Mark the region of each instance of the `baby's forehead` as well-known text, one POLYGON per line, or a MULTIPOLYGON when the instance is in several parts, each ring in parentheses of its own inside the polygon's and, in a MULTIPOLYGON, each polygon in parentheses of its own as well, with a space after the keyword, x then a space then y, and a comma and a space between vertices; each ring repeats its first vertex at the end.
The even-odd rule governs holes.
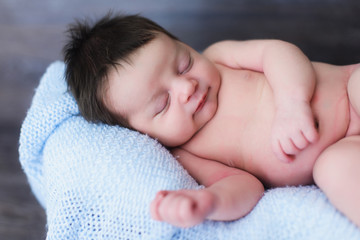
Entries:
POLYGON ((132 67, 135 67, 137 61, 141 58, 140 55, 148 56, 152 60, 160 54, 158 53, 172 53, 186 44, 184 44, 181 42, 177 40, 173 39, 162 33, 160 33, 155 35, 155 38, 150 41, 144 45, 132 52, 127 56, 123 59, 119 59, 120 64, 118 65, 125 67, 129 65, 132 67))
POLYGON ((113 83, 120 80, 123 81, 139 81, 139 79, 148 78, 159 75, 166 66, 172 67, 171 62, 176 63, 176 59, 179 57, 179 53, 183 52, 189 47, 180 41, 173 39, 162 33, 158 33, 153 40, 136 50, 132 53, 122 60, 119 60, 117 65, 109 69, 107 76, 109 89, 113 83))

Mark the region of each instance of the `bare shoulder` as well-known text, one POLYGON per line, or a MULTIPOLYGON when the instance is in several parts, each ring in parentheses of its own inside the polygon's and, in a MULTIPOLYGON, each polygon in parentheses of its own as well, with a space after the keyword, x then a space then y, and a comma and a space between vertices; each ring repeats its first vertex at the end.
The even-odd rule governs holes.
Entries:
POLYGON ((274 39, 256 39, 252 40, 246 40, 242 41, 234 40, 226 40, 217 42, 211 45, 203 51, 204 56, 208 58, 212 62, 221 64, 236 69, 241 68, 250 69, 256 71, 262 71, 263 59, 271 53, 278 52, 289 51, 291 52, 298 51, 298 48, 294 45, 290 43, 280 40, 274 39))
POLYGON ((211 60, 216 60, 222 52, 232 48, 236 42, 240 42, 239 41, 229 40, 224 40, 212 44, 209 46, 203 51, 203 55, 210 59, 211 60))
POLYGON ((262 52, 263 50, 267 48, 280 47, 286 46, 287 47, 296 47, 296 46, 288 42, 276 39, 253 39, 249 40, 225 40, 214 43, 205 49, 203 53, 207 56, 213 56, 213 54, 217 52, 222 51, 232 52, 237 49, 244 50, 258 51, 262 52))

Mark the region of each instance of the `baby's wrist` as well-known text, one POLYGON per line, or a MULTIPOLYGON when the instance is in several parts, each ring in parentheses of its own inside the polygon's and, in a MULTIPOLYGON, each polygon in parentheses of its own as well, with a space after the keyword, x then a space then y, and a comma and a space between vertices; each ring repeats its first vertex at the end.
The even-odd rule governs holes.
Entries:
POLYGON ((302 106, 310 105, 310 101, 304 98, 292 97, 289 97, 285 98, 280 98, 276 99, 275 104, 276 102, 276 108, 277 110, 288 109, 292 109, 302 106))

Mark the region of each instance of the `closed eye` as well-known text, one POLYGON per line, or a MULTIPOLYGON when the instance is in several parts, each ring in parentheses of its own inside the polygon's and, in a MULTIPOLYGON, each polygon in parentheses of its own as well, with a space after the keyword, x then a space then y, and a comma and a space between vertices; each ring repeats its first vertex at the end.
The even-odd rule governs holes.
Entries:
POLYGON ((168 92, 165 99, 164 97, 163 101, 162 99, 160 105, 157 110, 156 113, 156 115, 162 114, 166 112, 170 105, 170 95, 168 92))
POLYGON ((184 68, 185 69, 181 69, 179 72, 180 75, 187 74, 185 73, 189 72, 193 64, 193 59, 189 51, 189 55, 188 57, 189 59, 187 63, 184 68))

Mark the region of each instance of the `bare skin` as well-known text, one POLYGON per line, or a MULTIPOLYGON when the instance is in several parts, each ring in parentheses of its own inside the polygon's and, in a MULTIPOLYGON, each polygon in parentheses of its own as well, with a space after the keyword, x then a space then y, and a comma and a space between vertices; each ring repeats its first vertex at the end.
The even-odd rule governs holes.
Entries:
POLYGON ((340 67, 321 63, 312 63, 293 45, 276 41, 222 42, 209 47, 201 56, 186 45, 161 36, 132 56, 133 65, 120 68, 109 75, 109 86, 105 103, 113 113, 126 113, 133 128, 156 138, 166 146, 172 147, 172 152, 189 173, 206 188, 199 190, 159 191, 151 205, 151 212, 154 219, 182 227, 191 227, 206 219, 219 220, 232 220, 240 218, 251 211, 263 194, 264 186, 270 187, 316 183, 327 195, 332 203, 352 221, 360 227, 360 190, 356 185, 360 180, 360 117, 360 99, 356 93, 360 90, 360 69, 358 65, 340 67))
MULTIPOLYGON (((308 184, 313 183, 312 171, 315 161, 324 149, 347 135, 350 117, 349 104, 346 87, 349 76, 350 67, 340 67, 319 63, 314 63, 314 69, 317 74, 317 84, 311 106, 319 133, 319 139, 303 150, 292 156, 290 162, 279 161, 273 152, 270 140, 275 112, 272 90, 267 81, 264 74, 246 70, 234 70, 222 66, 218 66, 222 75, 222 84, 219 93, 219 106, 216 114, 209 123, 188 142, 184 144, 180 148, 204 159, 213 159, 226 165, 242 169, 256 176, 267 186, 272 187, 290 185, 308 184), (230 134, 226 131, 217 131, 226 125, 234 134, 230 134), (261 145, 261 151, 257 150, 261 145)), ((351 134, 359 134, 358 129, 351 134)))

